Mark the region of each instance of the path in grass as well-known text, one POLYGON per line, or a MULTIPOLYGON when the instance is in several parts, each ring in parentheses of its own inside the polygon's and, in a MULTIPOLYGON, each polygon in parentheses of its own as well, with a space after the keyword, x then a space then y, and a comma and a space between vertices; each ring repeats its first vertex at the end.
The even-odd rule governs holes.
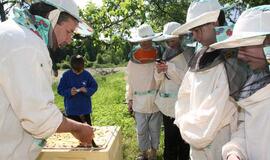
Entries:
MULTIPOLYGON (((104 126, 113 125, 120 126, 123 137, 123 141, 122 142, 123 146, 124 160, 134 160, 138 152, 136 139, 135 124, 134 120, 128 113, 127 108, 125 103, 124 105, 125 99, 125 77, 124 72, 118 72, 110 75, 102 76, 94 73, 94 77, 97 81, 99 86, 98 90, 92 98, 93 102, 93 112, 92 116, 93 124, 97 126, 104 126)), ((56 90, 57 82, 53 86, 56 98, 55 99, 57 106, 63 111, 63 98, 56 94, 56 90)), ((158 153, 158 159, 161 160, 162 155, 161 154, 163 146, 163 133, 161 139, 161 145, 160 149, 158 153)))

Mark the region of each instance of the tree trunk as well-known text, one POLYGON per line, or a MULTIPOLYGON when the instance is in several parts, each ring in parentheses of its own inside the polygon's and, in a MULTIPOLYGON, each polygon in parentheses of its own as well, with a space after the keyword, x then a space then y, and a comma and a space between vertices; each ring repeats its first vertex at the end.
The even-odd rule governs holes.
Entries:
POLYGON ((1 20, 2 22, 6 20, 6 17, 4 9, 4 3, 0 3, 0 14, 1 20))

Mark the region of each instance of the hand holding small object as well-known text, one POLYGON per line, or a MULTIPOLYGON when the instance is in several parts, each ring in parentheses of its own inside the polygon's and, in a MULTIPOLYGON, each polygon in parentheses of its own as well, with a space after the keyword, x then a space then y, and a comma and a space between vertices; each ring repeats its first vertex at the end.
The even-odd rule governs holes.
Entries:
POLYGON ((80 92, 86 93, 87 91, 88 90, 84 87, 82 87, 78 90, 80 90, 80 92))
POLYGON ((160 73, 162 72, 165 73, 167 72, 168 67, 165 61, 158 59, 157 58, 156 63, 157 72, 160 73))
POLYGON ((77 94, 78 93, 76 88, 74 87, 72 87, 71 90, 71 95, 73 96, 77 94))

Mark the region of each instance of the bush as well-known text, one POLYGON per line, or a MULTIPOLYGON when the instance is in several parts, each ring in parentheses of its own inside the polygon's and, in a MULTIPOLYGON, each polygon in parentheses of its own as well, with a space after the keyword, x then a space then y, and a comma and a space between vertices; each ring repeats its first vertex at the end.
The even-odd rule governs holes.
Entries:
POLYGON ((65 61, 69 62, 70 61, 70 57, 71 56, 67 55, 66 54, 65 61))
POLYGON ((104 61, 101 54, 98 54, 97 59, 97 63, 100 64, 104 64, 104 61))
POLYGON ((85 68, 92 68, 94 64, 94 62, 89 61, 85 61, 85 68))
POLYGON ((60 64, 60 68, 63 69, 70 69, 71 68, 69 62, 65 61, 64 62, 60 64))

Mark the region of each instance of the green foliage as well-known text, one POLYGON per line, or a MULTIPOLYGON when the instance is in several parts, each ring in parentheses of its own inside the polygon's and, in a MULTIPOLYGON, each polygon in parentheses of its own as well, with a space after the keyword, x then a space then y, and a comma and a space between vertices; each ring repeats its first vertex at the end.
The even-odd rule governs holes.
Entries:
MULTIPOLYGON (((103 0, 103 6, 99 8, 91 2, 89 2, 85 9, 81 10, 80 13, 86 23, 90 23, 94 30, 93 35, 88 37, 82 37, 78 35, 74 35, 74 41, 68 46, 64 50, 63 54, 66 55, 80 54, 84 56, 87 61, 95 62, 102 65, 107 63, 117 65, 125 63, 128 59, 128 53, 132 46, 127 40, 130 35, 130 29, 136 27, 137 27, 143 23, 149 23, 153 28, 155 32, 161 32, 164 24, 170 21, 180 22, 181 24, 185 23, 187 10, 192 0, 139 0, 103 0), (98 60, 99 55, 102 55, 102 61, 98 60)), ((269 4, 269 0, 220 0, 221 3, 226 4, 237 4, 244 8, 249 6, 250 7, 266 4, 269 4)), ((15 4, 16 1, 0 0, 0 6, 6 3, 15 4)), ((3 9, 0 8, 0 14, 4 16, 3 9)), ((87 62, 87 66, 92 66, 95 64, 87 62)), ((63 59, 69 63, 69 57, 63 59)), ((24 3, 26 2, 22 0, 17 2, 24 3)))
POLYGON ((64 102, 63 97, 58 94, 57 91, 58 82, 55 82, 52 87, 54 92, 55 97, 54 101, 55 99, 55 103, 62 112, 64 112, 64 102))
POLYGON ((102 55, 99 54, 97 57, 97 63, 100 64, 104 64, 104 59, 103 61, 102 55))
POLYGON ((248 6, 252 7, 260 5, 269 5, 269 0, 220 0, 221 2, 226 3, 234 4, 235 3, 239 3, 244 5, 248 5, 248 6))
POLYGON ((94 62, 89 61, 85 61, 85 68, 89 68, 93 67, 94 63, 94 62))
POLYGON ((71 68, 69 62, 70 61, 66 62, 68 61, 64 61, 64 62, 60 64, 59 68, 63 69, 67 69, 71 68))
MULTIPOLYGON (((124 101, 125 87, 124 72, 117 73, 104 76, 94 74, 94 77, 97 81, 99 87, 97 92, 93 95, 92 100, 93 108, 93 112, 92 116, 93 124, 97 126, 104 126, 113 125, 120 126, 123 137, 122 145, 123 145, 124 160, 134 160, 139 151, 136 138, 135 123, 134 119, 128 114, 127 107, 124 101)), ((56 93, 57 83, 54 83, 53 88, 55 95, 55 102, 58 107, 63 111, 64 109, 63 98, 56 93)), ((163 139, 163 133, 161 139, 161 144, 160 149, 158 153, 159 159, 160 160, 162 159, 163 139)))
POLYGON ((161 0, 148 0, 150 9, 147 19, 148 19, 149 24, 151 24, 153 28, 157 30, 158 31, 162 31, 164 24, 166 24, 168 22, 173 21, 178 22, 182 24, 185 23, 187 10, 191 1, 192 0, 180 0, 182 1, 168 0, 165 1, 161 0))
POLYGON ((65 57, 66 62, 70 62, 70 55, 66 55, 66 59, 65 57))

